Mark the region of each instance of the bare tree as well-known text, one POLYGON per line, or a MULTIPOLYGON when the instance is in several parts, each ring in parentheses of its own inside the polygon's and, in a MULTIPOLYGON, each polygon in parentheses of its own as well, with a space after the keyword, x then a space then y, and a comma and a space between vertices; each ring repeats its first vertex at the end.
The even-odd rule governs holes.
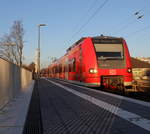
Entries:
POLYGON ((12 40, 16 45, 16 50, 18 57, 19 65, 22 66, 22 54, 24 43, 23 39, 24 33, 24 31, 22 21, 14 21, 14 23, 11 30, 11 36, 12 40))
POLYGON ((14 49, 15 45, 15 44, 12 43, 12 40, 10 35, 6 34, 1 38, 0 47, 0 51, 1 49, 0 53, 3 57, 4 58, 12 62, 17 64, 15 48, 14 49))
POLYGON ((10 34, 6 34, 1 38, 0 45, 0 54, 6 59, 17 64, 18 65, 22 66, 22 54, 24 43, 23 39, 24 33, 24 31, 22 21, 14 21, 14 22, 11 28, 10 34))

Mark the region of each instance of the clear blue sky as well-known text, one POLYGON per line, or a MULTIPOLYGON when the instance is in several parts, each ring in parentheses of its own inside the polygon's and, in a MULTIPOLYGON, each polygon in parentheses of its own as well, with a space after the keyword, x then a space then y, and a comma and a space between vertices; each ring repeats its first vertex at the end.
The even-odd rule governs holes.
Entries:
POLYGON ((0 15, 1 19, 0 24, 0 37, 4 34, 9 32, 9 30, 15 20, 22 20, 24 27, 25 31, 25 35, 24 39, 25 41, 24 51, 24 55, 26 58, 25 62, 29 63, 34 60, 35 52, 36 47, 37 49, 37 25, 41 23, 47 24, 47 27, 41 27, 41 55, 42 63, 48 63, 48 57, 59 57, 63 55, 68 47, 73 43, 79 39, 84 36, 96 36, 101 34, 115 36, 120 37, 124 37, 127 41, 130 52, 132 56, 141 56, 150 57, 150 0, 109 0, 101 10, 97 10, 102 4, 106 0, 0 0, 0 15), (140 10, 139 16, 144 14, 144 18, 137 20, 134 13, 140 10), (80 31, 79 30, 81 26, 85 26, 80 31), (94 12, 96 14, 93 16, 94 12))

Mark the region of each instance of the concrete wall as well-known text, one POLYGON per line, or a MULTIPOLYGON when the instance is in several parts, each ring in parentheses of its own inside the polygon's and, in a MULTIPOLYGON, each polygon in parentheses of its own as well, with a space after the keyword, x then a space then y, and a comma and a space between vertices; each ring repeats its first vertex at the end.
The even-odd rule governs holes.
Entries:
POLYGON ((18 66, 7 61, 4 61, 6 60, 0 58, 0 108, 4 106, 7 103, 21 91, 23 92, 25 91, 25 87, 29 85, 31 83, 32 79, 32 73, 29 71, 23 68, 18 67, 18 66))

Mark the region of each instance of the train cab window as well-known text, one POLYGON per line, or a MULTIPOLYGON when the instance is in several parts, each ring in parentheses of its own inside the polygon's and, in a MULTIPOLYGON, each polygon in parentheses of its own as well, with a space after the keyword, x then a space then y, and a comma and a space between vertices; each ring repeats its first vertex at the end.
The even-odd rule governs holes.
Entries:
POLYGON ((106 57, 121 57, 121 52, 97 52, 97 56, 101 58, 106 57))
POLYGON ((121 44, 94 44, 97 57, 99 59, 105 60, 106 59, 123 59, 123 54, 124 56, 123 51, 123 45, 121 44))

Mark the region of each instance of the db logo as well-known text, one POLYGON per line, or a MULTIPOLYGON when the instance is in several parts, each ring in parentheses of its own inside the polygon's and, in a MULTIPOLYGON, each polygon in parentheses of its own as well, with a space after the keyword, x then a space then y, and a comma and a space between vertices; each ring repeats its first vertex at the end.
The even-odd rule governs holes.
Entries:
POLYGON ((111 69, 110 71, 109 69, 109 74, 112 75, 116 75, 116 70, 115 69, 111 69))

